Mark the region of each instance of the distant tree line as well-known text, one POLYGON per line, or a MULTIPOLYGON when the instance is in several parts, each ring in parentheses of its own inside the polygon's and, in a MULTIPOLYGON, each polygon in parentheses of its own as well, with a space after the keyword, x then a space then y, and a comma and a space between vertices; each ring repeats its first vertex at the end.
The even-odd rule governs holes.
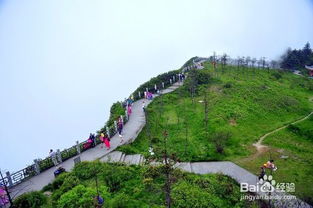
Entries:
POLYGON ((305 65, 313 65, 313 53, 309 42, 304 45, 303 49, 296 50, 298 49, 293 49, 293 50, 290 48, 283 54, 281 58, 280 67, 284 69, 295 70, 299 70, 303 69, 305 65))

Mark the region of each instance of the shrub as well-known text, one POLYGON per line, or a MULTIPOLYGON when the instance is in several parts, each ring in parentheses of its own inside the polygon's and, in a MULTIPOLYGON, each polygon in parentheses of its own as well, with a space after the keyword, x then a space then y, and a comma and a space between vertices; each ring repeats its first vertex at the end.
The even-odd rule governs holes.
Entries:
POLYGON ((301 129, 297 126, 293 124, 289 124, 291 125, 288 125, 287 129, 296 134, 299 134, 300 130, 301 129))
POLYGON ((224 154, 224 148, 227 143, 231 137, 231 134, 228 132, 218 132, 213 135, 212 140, 215 146, 217 152, 222 154, 223 152, 224 154))
POLYGON ((227 83, 222 87, 227 88, 231 88, 232 86, 233 85, 229 82, 227 83))
POLYGON ((67 176, 64 180, 63 184, 55 191, 53 192, 52 199, 53 197, 54 201, 56 201, 65 193, 70 190, 78 184, 79 184, 79 180, 76 176, 70 175, 65 175, 67 176))
POLYGON ((79 179, 82 180, 86 180, 91 178, 94 176, 95 172, 99 172, 104 166, 105 165, 99 162, 95 161, 93 162, 83 162, 76 164, 73 170, 73 174, 79 179))
POLYGON ((56 190, 60 188, 64 182, 64 181, 66 178, 67 176, 68 178, 69 173, 63 173, 61 174, 56 178, 55 179, 51 184, 52 191, 56 190))
POLYGON ((272 76, 277 80, 278 80, 282 78, 282 76, 279 72, 276 72, 272 73, 272 76))
POLYGON ((185 181, 182 181, 176 184, 175 184, 172 190, 172 194, 173 207, 189 208, 190 207, 223 207, 222 204, 222 200, 218 198, 206 191, 200 188, 185 181))
POLYGON ((138 200, 132 199, 127 195, 123 193, 116 195, 112 200, 110 204, 112 208, 133 208, 144 207, 148 207, 148 205, 138 200))
POLYGON ((125 115, 125 109, 123 107, 121 102, 117 102, 113 104, 110 109, 110 117, 106 124, 106 126, 111 126, 115 123, 113 122, 118 119, 120 115, 125 115))
POLYGON ((33 191, 22 195, 18 197, 14 200, 14 204, 13 208, 39 208, 46 204, 47 202, 47 197, 41 192, 37 191, 33 191))
POLYGON ((132 177, 133 179, 133 174, 130 170, 131 167, 115 166, 117 167, 111 168, 113 167, 108 167, 106 168, 101 176, 105 182, 110 191, 111 192, 115 192, 121 189, 123 183, 124 185, 126 181, 131 179, 132 177))
MULTIPOLYGON (((94 198, 98 195, 96 189, 91 188, 83 186, 84 185, 78 185, 71 190, 62 195, 58 201, 57 206, 59 208, 87 208, 94 207, 95 203, 95 202, 94 198)), ((100 196, 104 198, 105 202, 106 203, 109 197, 109 193, 106 191, 106 187, 102 186, 101 186, 99 190, 100 190, 100 196)))

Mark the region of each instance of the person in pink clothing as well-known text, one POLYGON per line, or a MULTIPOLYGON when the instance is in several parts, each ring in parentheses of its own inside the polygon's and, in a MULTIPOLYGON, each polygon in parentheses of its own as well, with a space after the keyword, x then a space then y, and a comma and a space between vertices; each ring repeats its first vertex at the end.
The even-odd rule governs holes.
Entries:
POLYGON ((104 142, 107 148, 108 151, 110 148, 110 140, 108 136, 105 136, 104 138, 104 142))
POLYGON ((130 103, 128 106, 127 113, 128 111, 128 116, 130 116, 132 112, 132 109, 130 103))

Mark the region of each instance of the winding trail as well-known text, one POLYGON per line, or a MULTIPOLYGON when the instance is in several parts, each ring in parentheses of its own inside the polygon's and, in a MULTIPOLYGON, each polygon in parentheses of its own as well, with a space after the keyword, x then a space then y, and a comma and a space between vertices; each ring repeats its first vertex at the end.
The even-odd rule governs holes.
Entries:
POLYGON ((254 155, 250 156, 249 159, 253 159, 257 157, 261 154, 269 150, 269 147, 265 145, 262 144, 262 143, 266 137, 281 130, 286 128, 290 125, 292 124, 296 124, 301 122, 309 118, 313 113, 313 111, 306 116, 302 118, 288 124, 284 126, 278 128, 265 134, 259 138, 258 142, 253 144, 253 146, 255 146, 257 151, 254 155))

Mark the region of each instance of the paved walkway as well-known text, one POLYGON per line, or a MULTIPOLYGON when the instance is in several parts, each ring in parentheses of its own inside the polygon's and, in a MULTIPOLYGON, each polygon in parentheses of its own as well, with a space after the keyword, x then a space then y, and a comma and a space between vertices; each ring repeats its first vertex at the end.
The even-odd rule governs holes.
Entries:
MULTIPOLYGON (((144 113, 142 109, 142 104, 144 100, 147 106, 152 100, 141 99, 133 103, 132 110, 129 120, 125 125, 123 131, 124 140, 123 144, 117 134, 111 138, 111 149, 106 151, 106 148, 101 148, 101 144, 80 154, 81 161, 93 161, 100 158, 113 151, 119 146, 124 144, 132 142, 137 136, 145 125, 145 117, 144 113)), ((53 181, 54 177, 54 172, 58 167, 53 167, 43 172, 38 175, 31 178, 13 187, 10 191, 13 197, 15 197, 29 191, 40 190, 46 185, 53 181)), ((63 167, 68 171, 74 167, 74 158, 78 157, 78 155, 63 162, 61 165, 63 167)), ((178 82, 168 88, 161 91, 160 94, 165 94, 173 91, 183 84, 178 82)))

